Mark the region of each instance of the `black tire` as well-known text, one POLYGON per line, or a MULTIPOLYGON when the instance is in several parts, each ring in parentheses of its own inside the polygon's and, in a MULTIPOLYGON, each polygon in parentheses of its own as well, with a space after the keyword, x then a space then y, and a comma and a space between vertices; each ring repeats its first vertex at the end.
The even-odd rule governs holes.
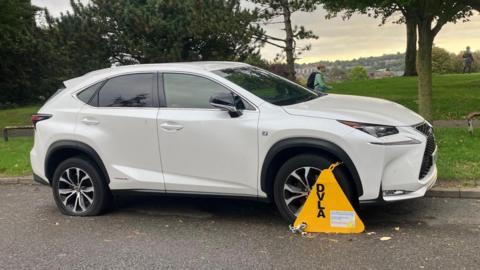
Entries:
MULTIPOLYGON (((295 221, 296 216, 286 202, 286 191, 284 191, 284 186, 288 179, 289 182, 290 174, 304 167, 308 167, 317 168, 321 170, 328 168, 334 161, 318 155, 312 154, 301 154, 286 161, 280 168, 275 178, 273 190, 274 190, 274 197, 275 203, 282 217, 291 224, 295 221)), ((334 171, 335 176, 345 194, 355 208, 358 204, 358 198, 356 195, 355 189, 351 180, 343 165, 339 165, 334 171)), ((308 181, 310 188, 314 184, 318 174, 313 171, 309 174, 310 176, 308 181)), ((302 205, 302 197, 298 203, 302 205)))
MULTIPOLYGON (((54 173, 52 183, 53 196, 57 206, 62 214, 73 216, 94 216, 103 213, 111 204, 112 197, 103 175, 96 164, 86 157, 79 156, 68 159, 59 164, 54 173), (83 182, 85 190, 85 195, 92 199, 91 203, 82 193, 80 188, 73 188, 72 184, 67 184, 65 180, 67 176, 66 173, 73 173, 72 179, 77 178, 83 178, 87 175, 89 180, 87 185, 83 182), (59 191, 62 190, 62 192, 69 189, 76 190, 75 194, 69 193, 61 195, 59 191), (84 210, 79 206, 76 196, 81 196, 82 198, 84 210), (76 209, 80 209, 82 211, 75 211, 69 204, 73 204, 76 205, 76 209), (63 204, 63 200, 70 195, 72 196, 66 200, 67 204, 63 204), (77 168, 80 169, 79 176, 75 173, 77 168), (92 186, 91 192, 86 190, 92 186)), ((73 179, 72 182, 78 186, 83 186, 77 184, 73 179)), ((70 182, 70 176, 68 176, 68 182, 70 182)))

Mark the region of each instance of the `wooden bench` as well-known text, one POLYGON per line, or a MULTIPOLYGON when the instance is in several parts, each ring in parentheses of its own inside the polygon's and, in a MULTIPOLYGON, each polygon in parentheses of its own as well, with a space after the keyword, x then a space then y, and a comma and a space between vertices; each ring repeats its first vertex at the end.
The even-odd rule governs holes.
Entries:
POLYGON ((32 124, 28 126, 8 126, 3 129, 3 137, 6 142, 9 140, 9 137, 24 137, 33 136, 34 132, 34 128, 32 124))

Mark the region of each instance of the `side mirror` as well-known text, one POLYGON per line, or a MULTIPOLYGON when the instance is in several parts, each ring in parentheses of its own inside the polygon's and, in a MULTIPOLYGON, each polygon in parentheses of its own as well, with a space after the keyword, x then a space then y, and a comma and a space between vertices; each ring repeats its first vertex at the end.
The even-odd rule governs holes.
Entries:
POLYGON ((238 117, 242 115, 242 111, 238 108, 237 103, 236 101, 241 98, 237 96, 233 96, 235 95, 231 93, 217 93, 210 98, 210 103, 213 107, 221 109, 227 111, 231 117, 238 117))

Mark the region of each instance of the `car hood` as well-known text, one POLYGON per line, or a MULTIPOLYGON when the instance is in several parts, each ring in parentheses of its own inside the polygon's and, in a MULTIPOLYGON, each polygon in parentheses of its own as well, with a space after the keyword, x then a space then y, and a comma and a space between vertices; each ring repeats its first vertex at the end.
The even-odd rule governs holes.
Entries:
POLYGON ((329 94, 307 102, 282 107, 286 112, 293 115, 312 117, 318 117, 339 120, 343 120, 374 124, 398 126, 411 126, 425 121, 421 116, 403 106, 396 103, 381 99, 357 96, 333 94, 329 94))

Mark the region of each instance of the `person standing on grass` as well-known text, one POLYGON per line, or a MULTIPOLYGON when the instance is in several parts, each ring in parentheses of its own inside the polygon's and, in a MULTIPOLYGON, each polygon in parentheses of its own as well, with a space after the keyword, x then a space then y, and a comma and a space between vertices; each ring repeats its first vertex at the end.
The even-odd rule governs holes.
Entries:
POLYGON ((472 67, 472 65, 474 61, 473 55, 469 46, 468 48, 467 46, 466 51, 463 55, 464 64, 463 73, 467 73, 465 72, 471 73, 472 67))
POLYGON ((326 68, 325 66, 321 64, 317 66, 317 71, 312 73, 309 77, 307 83, 307 87, 313 90, 320 92, 324 92, 333 88, 325 83, 325 76, 326 68))

